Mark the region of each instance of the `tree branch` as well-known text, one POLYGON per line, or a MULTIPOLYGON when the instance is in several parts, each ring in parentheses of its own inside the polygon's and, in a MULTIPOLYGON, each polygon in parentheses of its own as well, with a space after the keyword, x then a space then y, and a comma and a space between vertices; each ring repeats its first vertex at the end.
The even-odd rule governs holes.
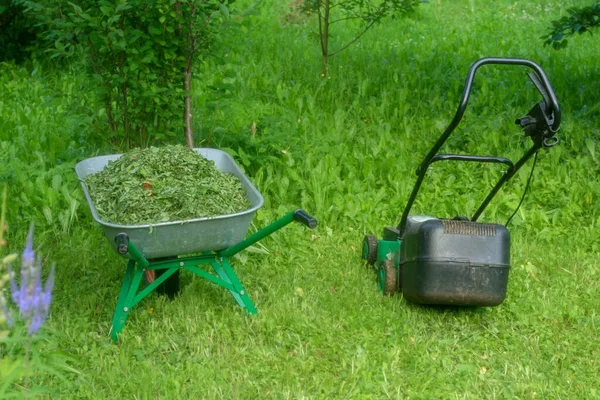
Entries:
POLYGON ((363 31, 358 34, 357 36, 344 46, 336 51, 333 52, 328 54, 328 57, 331 57, 339 53, 347 48, 355 42, 365 33, 377 22, 378 22, 378 19, 374 19, 365 27, 363 31))
POLYGON ((381 5, 377 11, 373 13, 373 17, 364 29, 357 36, 344 46, 336 51, 329 54, 328 53, 328 57, 334 56, 347 48, 355 42, 370 29, 373 25, 381 20, 385 15, 386 9, 385 5, 381 5))
POLYGON ((356 19, 360 19, 360 17, 358 16, 350 16, 352 17, 341 18, 330 22, 330 26, 331 25, 335 23, 350 20, 356 19))

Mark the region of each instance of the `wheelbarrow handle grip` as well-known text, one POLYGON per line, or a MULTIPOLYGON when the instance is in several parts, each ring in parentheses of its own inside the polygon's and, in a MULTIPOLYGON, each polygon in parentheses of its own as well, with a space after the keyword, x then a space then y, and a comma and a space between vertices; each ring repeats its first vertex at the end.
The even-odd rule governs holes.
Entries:
POLYGON ((223 257, 229 257, 247 248, 262 239, 278 230, 295 221, 299 222, 312 229, 317 226, 317 220, 309 215, 303 209, 297 209, 296 211, 292 211, 274 222, 254 233, 244 240, 235 244, 228 248, 218 252, 217 254, 223 257))
POLYGON ((313 217, 308 214, 303 210, 299 209, 294 212, 294 220, 303 224, 307 226, 308 228, 313 229, 317 226, 317 220, 313 217))
POLYGON ((124 255, 128 253, 129 249, 129 238, 127 234, 125 233, 120 233, 115 236, 115 241, 117 245, 117 250, 120 255, 124 255))

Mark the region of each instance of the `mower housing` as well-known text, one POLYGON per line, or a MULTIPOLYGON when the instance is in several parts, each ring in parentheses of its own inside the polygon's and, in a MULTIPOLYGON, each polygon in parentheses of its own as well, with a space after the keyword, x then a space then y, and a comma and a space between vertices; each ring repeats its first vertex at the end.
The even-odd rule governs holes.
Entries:
POLYGON ((468 220, 443 219, 427 216, 414 215, 408 217, 405 233, 400 248, 400 283, 404 298, 415 303, 466 306, 495 306, 501 304, 506 296, 510 263, 510 234, 506 227, 498 224, 473 222, 468 220))

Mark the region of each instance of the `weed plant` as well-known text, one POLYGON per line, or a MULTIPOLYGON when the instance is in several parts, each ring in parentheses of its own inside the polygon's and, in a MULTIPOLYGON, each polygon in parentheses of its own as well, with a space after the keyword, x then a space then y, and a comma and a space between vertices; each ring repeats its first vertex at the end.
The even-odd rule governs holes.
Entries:
MULTIPOLYGON (((42 237, 40 249, 62 268, 57 270, 53 309, 47 325, 61 333, 46 342, 44 351, 64 353, 76 359, 77 373, 69 381, 40 376, 38 383, 67 398, 520 398, 599 398, 598 319, 600 228, 600 87, 597 37, 582 36, 560 51, 542 45, 549 21, 585 1, 485 2, 476 0, 434 1, 421 5, 411 18, 380 24, 330 63, 328 78, 322 80, 313 20, 286 20, 286 2, 266 1, 220 41, 214 58, 200 64, 194 94, 196 143, 229 150, 266 199, 254 222, 256 229, 300 206, 320 220, 314 233, 293 224, 232 260, 260 315, 246 318, 226 291, 198 278, 182 273, 182 293, 174 301, 152 295, 134 308, 117 346, 107 338, 126 261, 114 254, 98 226, 93 223, 74 177, 73 164, 81 159, 118 150, 85 138, 98 109, 76 70, 30 72, 2 64, 0 104, 0 177, 10 182, 9 225, 25 229, 33 218, 42 237), (377 290, 373 274, 360 259, 360 244, 364 233, 380 234, 383 226, 397 224, 415 179, 415 168, 455 114, 469 65, 484 56, 527 58, 541 64, 554 88, 564 113, 559 145, 540 154, 530 191, 510 226, 512 238, 511 268, 507 300, 497 308, 466 309, 422 307, 405 302, 400 295, 384 298, 377 290)), ((486 66, 478 73, 468 111, 443 151, 517 158, 531 145, 513 122, 540 100, 524 69, 486 66)), ((441 216, 469 215, 502 173, 502 168, 441 162, 430 170, 413 212, 441 216)), ((527 180, 529 163, 500 193, 483 215, 483 221, 504 223, 519 202, 527 180)), ((342 31, 330 40, 344 42, 351 33, 342 31)), ((244 9, 250 2, 238 1, 235 6, 244 9)))

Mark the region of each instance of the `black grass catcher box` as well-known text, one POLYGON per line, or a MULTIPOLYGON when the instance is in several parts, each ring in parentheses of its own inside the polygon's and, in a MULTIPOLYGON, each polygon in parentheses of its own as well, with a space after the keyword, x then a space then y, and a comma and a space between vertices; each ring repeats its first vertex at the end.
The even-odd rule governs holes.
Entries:
POLYGON ((498 224, 436 218, 427 216, 408 216, 406 231, 400 252, 400 278, 403 296, 408 300, 416 303, 473 306, 494 306, 502 303, 506 295, 510 263, 510 234, 505 226, 498 224))

